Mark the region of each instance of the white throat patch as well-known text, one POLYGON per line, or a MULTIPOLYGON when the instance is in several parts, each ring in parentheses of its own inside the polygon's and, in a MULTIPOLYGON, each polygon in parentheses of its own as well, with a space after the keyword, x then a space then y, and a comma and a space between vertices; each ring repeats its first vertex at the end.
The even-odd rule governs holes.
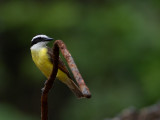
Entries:
POLYGON ((49 42, 40 42, 36 44, 33 45, 33 47, 32 45, 30 49, 33 50, 38 50, 44 47, 48 47, 45 45, 49 42))

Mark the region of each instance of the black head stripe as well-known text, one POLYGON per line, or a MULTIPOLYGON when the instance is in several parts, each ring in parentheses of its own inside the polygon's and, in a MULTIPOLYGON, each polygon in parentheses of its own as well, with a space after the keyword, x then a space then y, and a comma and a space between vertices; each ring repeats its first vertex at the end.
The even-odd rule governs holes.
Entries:
POLYGON ((40 37, 33 39, 31 43, 31 47, 32 46, 37 43, 43 41, 44 41, 44 39, 40 37))
POLYGON ((34 37, 33 38, 31 42, 31 46, 33 46, 33 45, 38 43, 39 42, 50 41, 54 39, 52 38, 51 38, 45 35, 38 35, 34 37))

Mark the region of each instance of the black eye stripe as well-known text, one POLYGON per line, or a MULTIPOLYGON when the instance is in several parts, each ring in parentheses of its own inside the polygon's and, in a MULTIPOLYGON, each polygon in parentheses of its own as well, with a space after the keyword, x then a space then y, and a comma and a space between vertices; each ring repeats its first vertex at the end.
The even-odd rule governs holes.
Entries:
POLYGON ((44 39, 44 38, 39 37, 32 40, 34 41, 31 42, 31 46, 32 46, 37 43, 45 40, 44 39))

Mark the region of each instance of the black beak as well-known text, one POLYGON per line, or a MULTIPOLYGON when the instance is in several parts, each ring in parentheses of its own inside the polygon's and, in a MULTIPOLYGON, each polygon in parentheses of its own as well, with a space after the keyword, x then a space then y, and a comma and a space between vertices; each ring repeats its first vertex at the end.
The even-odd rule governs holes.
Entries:
POLYGON ((46 41, 50 41, 55 40, 53 38, 49 38, 49 37, 44 40, 46 41))

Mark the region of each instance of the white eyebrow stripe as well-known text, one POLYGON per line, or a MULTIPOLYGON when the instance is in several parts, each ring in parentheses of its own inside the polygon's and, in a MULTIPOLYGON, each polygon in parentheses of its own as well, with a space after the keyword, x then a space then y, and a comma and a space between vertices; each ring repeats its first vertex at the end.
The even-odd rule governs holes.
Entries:
POLYGON ((42 38, 48 38, 48 36, 44 35, 35 35, 37 36, 33 37, 31 41, 32 41, 37 38, 41 37, 42 38))

